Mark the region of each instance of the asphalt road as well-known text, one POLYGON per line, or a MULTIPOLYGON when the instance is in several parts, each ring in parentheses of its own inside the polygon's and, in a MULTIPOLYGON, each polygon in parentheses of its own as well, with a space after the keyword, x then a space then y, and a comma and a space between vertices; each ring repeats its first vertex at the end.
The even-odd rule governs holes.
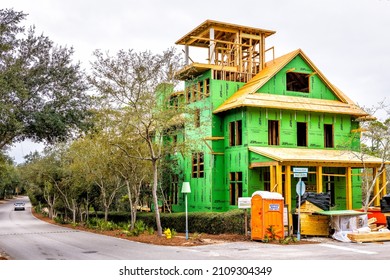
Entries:
POLYGON ((46 223, 34 217, 31 213, 31 205, 26 197, 21 197, 14 200, 0 201, 0 251, 5 251, 13 260, 208 260, 212 259, 217 260, 390 260, 390 242, 356 244, 358 243, 344 243, 329 239, 322 239, 320 244, 290 245, 267 244, 260 242, 238 242, 192 247, 174 247, 149 245, 101 235, 69 229, 46 223), (25 211, 14 211, 13 206, 14 201, 25 201, 27 206, 25 211))

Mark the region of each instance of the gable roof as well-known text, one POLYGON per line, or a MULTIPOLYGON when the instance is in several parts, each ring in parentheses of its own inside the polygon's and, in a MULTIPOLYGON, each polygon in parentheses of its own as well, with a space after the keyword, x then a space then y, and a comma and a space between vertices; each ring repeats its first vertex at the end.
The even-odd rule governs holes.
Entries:
POLYGON ((265 68, 261 71, 216 109, 212 113, 218 113, 240 107, 252 107, 275 108, 323 112, 346 114, 350 114, 356 116, 366 116, 370 115, 361 109, 339 89, 330 83, 314 64, 304 53, 300 48, 266 63, 265 68), (280 95, 276 95, 264 93, 255 93, 284 67, 299 55, 309 65, 318 76, 331 90, 339 100, 328 100, 299 97, 280 95))

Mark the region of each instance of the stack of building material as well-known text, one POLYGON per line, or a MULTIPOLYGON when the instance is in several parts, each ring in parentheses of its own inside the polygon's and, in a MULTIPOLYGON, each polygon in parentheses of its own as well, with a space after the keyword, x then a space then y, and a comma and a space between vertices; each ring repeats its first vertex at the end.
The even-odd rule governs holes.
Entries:
POLYGON ((369 242, 390 241, 390 230, 386 228, 385 228, 383 232, 382 230, 363 233, 351 233, 347 234, 347 236, 351 241, 356 242, 363 242, 361 243, 368 242, 369 242))
POLYGON ((377 222, 376 224, 377 220, 375 217, 368 219, 368 226, 366 231, 363 231, 359 229, 356 229, 352 232, 347 234, 347 238, 348 237, 350 241, 355 242, 363 243, 366 242, 370 242, 389 241, 390 239, 390 230, 385 227, 387 226, 383 225, 378 225, 377 222))
POLYGON ((328 236, 330 228, 330 217, 328 216, 319 215, 316 213, 325 210, 329 210, 329 206, 330 198, 328 194, 306 193, 302 197, 302 201, 300 209, 301 215, 300 214, 301 222, 301 227, 300 229, 301 235, 312 236, 328 236))

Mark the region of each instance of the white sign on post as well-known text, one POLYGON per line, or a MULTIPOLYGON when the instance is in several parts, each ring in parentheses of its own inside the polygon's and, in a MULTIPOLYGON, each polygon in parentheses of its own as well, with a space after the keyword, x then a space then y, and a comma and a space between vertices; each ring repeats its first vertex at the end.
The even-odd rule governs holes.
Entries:
POLYGON ((293 173, 308 173, 308 168, 298 167, 294 167, 293 169, 293 173))
POLYGON ((306 178, 307 177, 307 173, 293 173, 294 178, 306 178))
POLYGON ((238 208, 241 209, 247 209, 251 208, 251 197, 239 197, 238 200, 238 208))

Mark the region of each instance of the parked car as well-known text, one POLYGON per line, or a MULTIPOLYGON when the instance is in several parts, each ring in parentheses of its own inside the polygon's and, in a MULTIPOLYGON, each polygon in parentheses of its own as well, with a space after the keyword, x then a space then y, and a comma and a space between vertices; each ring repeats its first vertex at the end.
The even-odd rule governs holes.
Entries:
POLYGON ((21 202, 18 202, 14 203, 14 210, 16 211, 21 210, 25 210, 25 203, 21 202))

